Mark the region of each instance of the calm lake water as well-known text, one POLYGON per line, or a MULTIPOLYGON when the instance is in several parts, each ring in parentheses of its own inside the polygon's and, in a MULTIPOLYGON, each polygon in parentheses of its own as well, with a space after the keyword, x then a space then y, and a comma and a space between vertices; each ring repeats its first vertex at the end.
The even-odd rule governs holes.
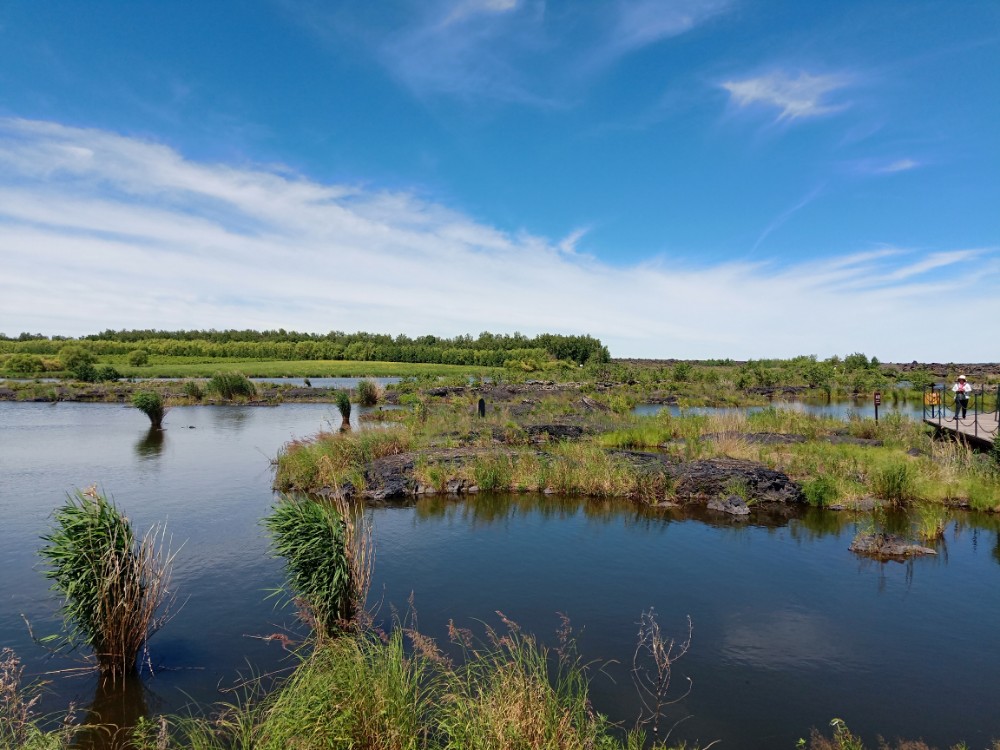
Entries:
MULTIPOLYGON (((752 413, 771 408, 840 419, 847 419, 851 417, 870 419, 875 417, 875 408, 871 398, 825 403, 819 403, 804 401, 774 401, 770 406, 757 406, 745 408, 733 407, 691 407, 683 409, 676 405, 650 404, 639 404, 632 410, 636 416, 651 416, 666 410, 673 416, 684 414, 713 414, 742 411, 752 413)), ((879 416, 884 417, 890 414, 897 414, 918 420, 922 419, 923 409, 921 404, 901 401, 894 406, 888 399, 879 406, 879 416)))
MULTIPOLYGON (((666 633, 681 638, 689 615, 695 628, 690 653, 677 664, 674 680, 679 695, 689 677, 694 683, 689 697, 672 709, 672 720, 688 717, 673 736, 706 742, 721 738, 723 748, 789 748, 813 726, 825 728, 835 715, 866 737, 919 737, 942 746, 962 739, 978 749, 1000 733, 1000 650, 994 646, 1000 611, 1000 518, 964 514, 950 523, 937 557, 884 565, 860 559, 846 550, 857 528, 849 515, 809 510, 793 520, 756 517, 744 521, 643 510, 621 503, 536 497, 480 496, 468 502, 429 497, 414 506, 372 509, 378 554, 372 596, 383 624, 391 623, 393 610, 406 614, 412 592, 422 631, 444 642, 448 619, 481 632, 480 620, 498 627, 497 609, 552 644, 563 612, 577 629, 583 659, 606 665, 593 675, 592 696, 598 709, 629 725, 639 708, 629 674, 639 614, 653 607, 666 633)), ((156 671, 133 701, 136 710, 175 711, 191 703, 235 699, 223 691, 248 675, 284 669, 289 664, 279 644, 260 639, 290 626, 294 618, 265 598, 282 580, 281 562, 271 559, 259 522, 272 503, 270 462, 284 442, 339 423, 331 404, 291 404, 278 407, 177 407, 168 412, 162 440, 150 439, 144 415, 119 405, 0 403, 0 645, 15 648, 33 675, 75 666, 73 656, 50 657, 29 636, 22 613, 40 636, 57 631, 56 603, 39 569, 39 540, 68 491, 97 482, 141 528, 166 520, 178 552, 173 583, 185 604, 150 644, 156 671)), ((96 679, 54 676, 45 710, 61 710, 70 700, 85 708, 95 699, 96 679)))

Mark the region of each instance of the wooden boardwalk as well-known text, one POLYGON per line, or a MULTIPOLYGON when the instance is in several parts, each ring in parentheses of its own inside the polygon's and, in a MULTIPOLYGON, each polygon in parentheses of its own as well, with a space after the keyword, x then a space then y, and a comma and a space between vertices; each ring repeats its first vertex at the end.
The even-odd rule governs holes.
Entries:
POLYGON ((939 430, 954 435, 959 435, 973 442, 986 446, 992 445, 993 439, 997 436, 1000 423, 998 423, 997 412, 975 413, 970 410, 965 418, 960 418, 956 421, 953 413, 946 410, 944 416, 925 417, 924 422, 933 426, 939 430))

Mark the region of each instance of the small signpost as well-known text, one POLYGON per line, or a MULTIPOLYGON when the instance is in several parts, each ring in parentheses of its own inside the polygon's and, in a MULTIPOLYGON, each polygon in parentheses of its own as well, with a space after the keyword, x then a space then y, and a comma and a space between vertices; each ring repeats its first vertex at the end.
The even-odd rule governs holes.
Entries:
POLYGON ((881 394, 879 391, 875 391, 873 396, 874 402, 875 415, 875 419, 876 425, 878 422, 878 414, 879 406, 881 402, 881 394))

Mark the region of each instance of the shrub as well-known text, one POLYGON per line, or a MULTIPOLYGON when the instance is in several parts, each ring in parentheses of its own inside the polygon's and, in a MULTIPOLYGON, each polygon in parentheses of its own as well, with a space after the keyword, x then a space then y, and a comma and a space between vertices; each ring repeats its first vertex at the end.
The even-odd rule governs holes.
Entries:
POLYGON ((122 378, 121 374, 113 365, 104 365, 95 369, 95 381, 100 382, 116 381, 122 378))
POLYGON ((319 638, 326 638, 351 625, 363 611, 371 575, 372 549, 367 527, 364 523, 357 525, 345 503, 333 506, 303 497, 284 496, 275 505, 265 524, 272 535, 274 551, 285 559, 291 598, 298 605, 301 618, 311 625, 319 638))
POLYGON ((382 397, 382 389, 374 380, 365 379, 358 382, 357 387, 357 397, 359 405, 368 407, 376 405, 382 397))
POLYGON ((214 374, 207 384, 207 390, 215 393, 225 400, 231 400, 237 397, 252 398, 256 393, 256 387, 244 374, 236 372, 224 373, 214 374))
POLYGON ((12 373, 22 375, 31 375, 41 373, 44 369, 44 364, 42 358, 34 355, 19 353, 11 356, 6 363, 6 369, 12 373))
POLYGON ((128 364, 132 366, 144 366, 148 364, 149 358, 149 352, 144 349, 137 349, 130 352, 127 357, 128 364))
POLYGON ((200 384, 196 381, 190 380, 184 383, 183 388, 183 392, 186 396, 195 400, 199 401, 203 398, 204 394, 200 384))
POLYGON ((87 364, 92 365, 96 362, 96 357, 92 352, 77 345, 66 345, 60 349, 58 356, 63 369, 73 372, 83 365, 87 364))
POLYGON ((84 382, 95 382, 98 378, 98 371, 92 363, 83 361, 79 363, 74 367, 69 370, 72 376, 77 380, 84 382))
POLYGON ((141 541, 137 541, 130 522, 113 504, 92 487, 84 491, 76 491, 55 514, 55 530, 42 538, 47 543, 40 553, 50 567, 44 574, 53 581, 52 588, 64 597, 62 612, 66 629, 64 645, 85 645, 91 648, 103 673, 118 676, 134 671, 139 651, 166 619, 165 609, 168 604, 168 588, 171 557, 158 549, 157 536, 162 543, 162 532, 155 526, 141 541))
POLYGON ((162 421, 166 411, 161 397, 158 393, 149 391, 140 391, 133 394, 131 401, 132 405, 141 411, 149 418, 151 425, 154 429, 161 429, 162 425, 162 421))

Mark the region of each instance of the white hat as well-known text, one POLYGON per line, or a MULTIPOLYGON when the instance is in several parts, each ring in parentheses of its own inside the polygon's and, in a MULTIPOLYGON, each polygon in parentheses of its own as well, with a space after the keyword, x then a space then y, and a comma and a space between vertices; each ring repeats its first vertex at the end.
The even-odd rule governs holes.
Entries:
POLYGON ((959 380, 963 380, 967 379, 965 375, 964 374, 960 374, 958 377, 959 380))

